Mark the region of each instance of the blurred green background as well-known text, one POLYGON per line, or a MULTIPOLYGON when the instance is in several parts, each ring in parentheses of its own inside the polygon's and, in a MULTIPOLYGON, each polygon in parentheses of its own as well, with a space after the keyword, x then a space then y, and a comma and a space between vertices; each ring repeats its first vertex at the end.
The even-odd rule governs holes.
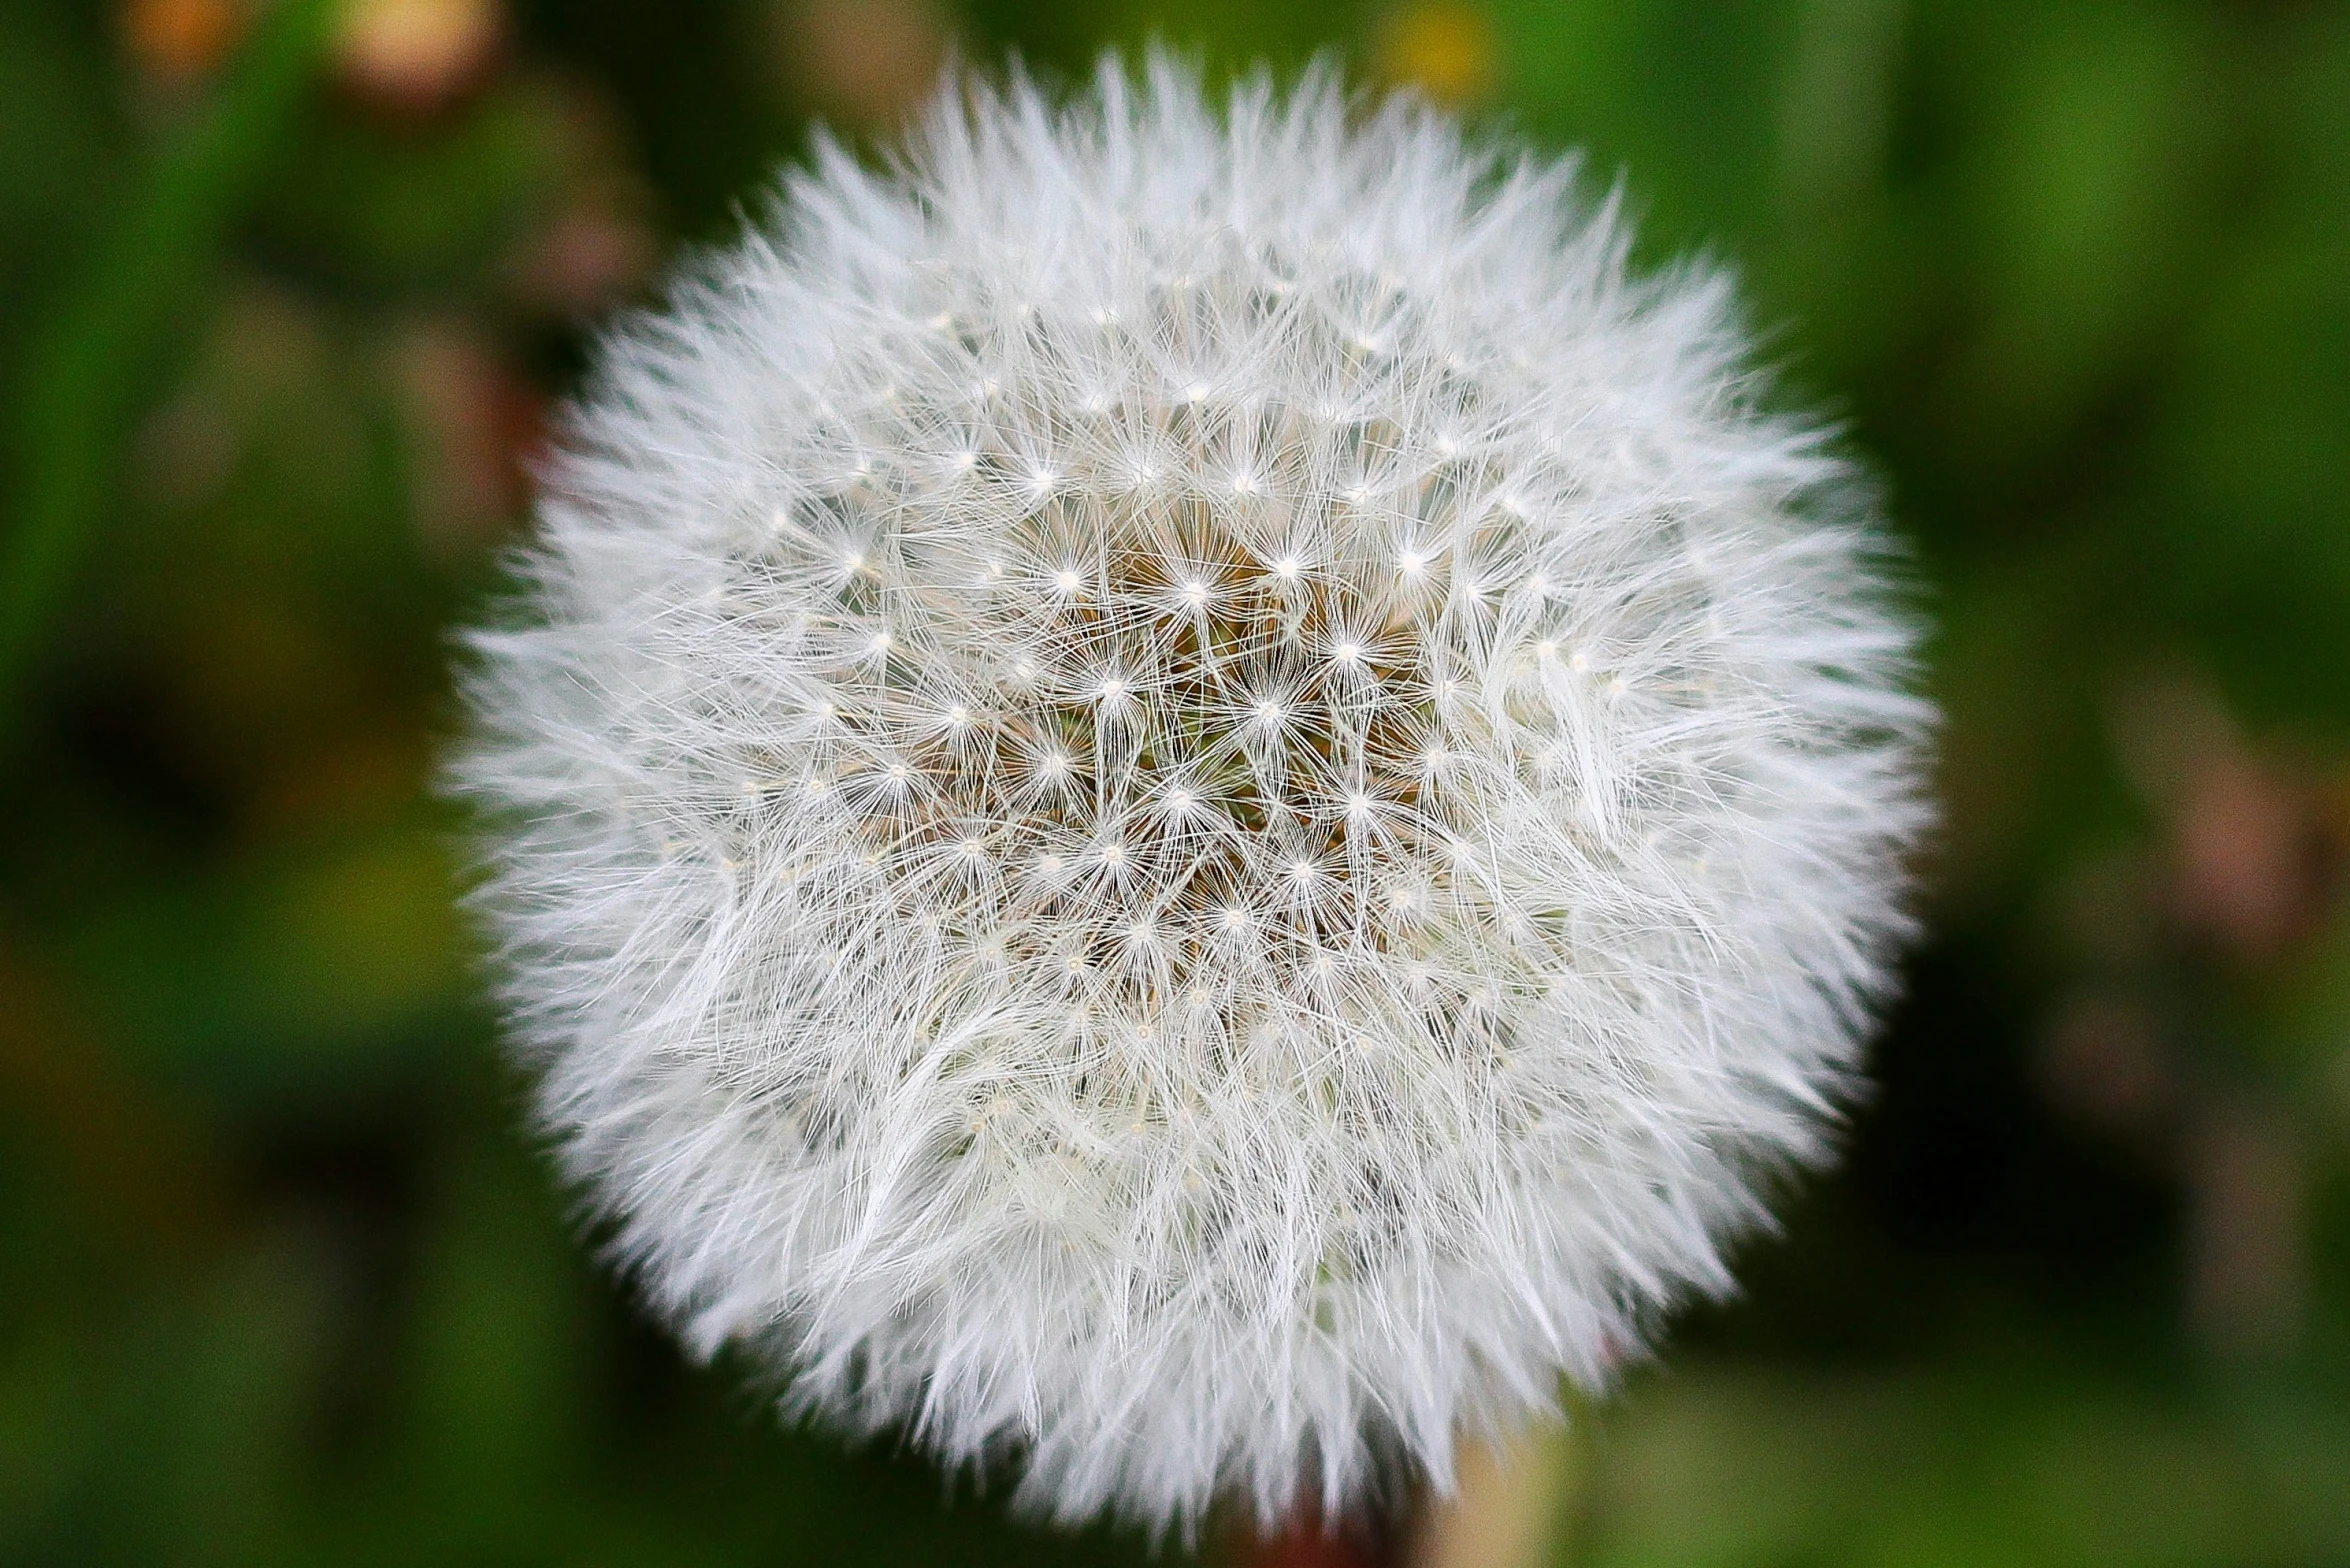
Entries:
MULTIPOLYGON (((1949 713, 1928 924, 1840 1171, 1794 1195, 1784 1238, 1747 1249, 1744 1300, 1688 1316, 1656 1366, 1420 1520, 1399 1558, 1430 1565, 2350 1564, 2350 462, 2350 8, 2301 0, 1429 0, 1415 4, 946 0, 4 0, 0 21, 0 1391, 0 1562, 29 1564, 367 1562, 657 1564, 1143 1562, 1143 1540, 1035 1533, 912 1458, 779 1429, 739 1369, 690 1369, 590 1260, 521 1122, 452 901, 454 821, 424 788, 451 714, 443 660, 526 509, 528 462, 604 314, 644 298, 676 247, 717 240, 817 116, 867 137, 894 125, 951 53, 1077 74, 1101 46, 1166 36, 1220 68, 1328 51, 1552 148, 1588 147, 1595 189, 1620 176, 1652 262, 1698 248, 1738 265, 1787 403, 1828 411, 1882 478, 1938 619, 1931 683, 1949 713)), ((1208 1557, 1270 1560, 1223 1535, 1208 1557)))

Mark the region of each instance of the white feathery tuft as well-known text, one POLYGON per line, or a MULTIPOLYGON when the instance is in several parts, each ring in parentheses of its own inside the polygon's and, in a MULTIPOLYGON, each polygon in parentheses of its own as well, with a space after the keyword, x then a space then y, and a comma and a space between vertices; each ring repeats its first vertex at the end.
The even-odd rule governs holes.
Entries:
POLYGON ((1023 1498, 1066 1520, 1108 1511, 1186 1532, 1225 1490, 1275 1519, 1309 1493, 1334 1513, 1401 1466, 1448 1486, 1455 1442, 1552 1407, 1560 1375, 1600 1386, 1677 1300, 1729 1290, 1724 1243, 1767 1222, 1757 1183, 1820 1155, 1900 937, 1931 711, 1910 689, 1916 629, 1892 602, 1867 501, 1818 429, 1759 412, 1729 283, 1704 268, 1630 277, 1622 220, 1577 199, 1570 167, 1480 151, 1425 108, 1353 103, 1327 71, 1284 94, 1252 79, 1218 113, 1187 69, 1153 57, 1138 82, 1113 63, 1067 108, 1023 84, 949 92, 900 164, 877 174, 827 146, 764 222, 613 338, 546 485, 518 613, 472 638, 472 731, 453 776, 490 814, 484 908, 547 1126, 650 1297, 698 1352, 745 1345, 787 1379, 787 1403, 861 1430, 896 1425, 952 1461, 1024 1454, 1023 1498))

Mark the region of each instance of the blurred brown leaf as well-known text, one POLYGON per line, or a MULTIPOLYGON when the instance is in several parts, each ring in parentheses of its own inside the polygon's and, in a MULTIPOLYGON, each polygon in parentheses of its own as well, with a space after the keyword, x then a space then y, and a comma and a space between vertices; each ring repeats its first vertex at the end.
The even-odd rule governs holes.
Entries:
POLYGON ((784 0, 775 13, 776 46, 787 83, 810 107, 862 129, 891 129, 935 88, 948 51, 949 33, 945 18, 929 0, 784 0))
POLYGON ((204 76, 219 64, 241 35, 248 19, 248 7, 237 0, 129 0, 122 13, 122 32, 128 52, 145 71, 170 82, 204 76))

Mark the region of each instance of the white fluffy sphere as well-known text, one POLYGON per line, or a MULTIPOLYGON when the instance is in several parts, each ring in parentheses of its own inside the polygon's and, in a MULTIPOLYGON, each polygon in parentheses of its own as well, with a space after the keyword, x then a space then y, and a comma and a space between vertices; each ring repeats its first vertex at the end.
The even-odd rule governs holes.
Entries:
POLYGON ((1187 73, 1160 61, 1056 111, 1025 86, 943 102, 901 167, 877 174, 829 151, 754 231, 616 336, 548 479, 520 613, 477 638, 460 785, 492 810, 487 908, 550 1130, 649 1296, 697 1350, 744 1344, 786 1377, 789 1401, 859 1428, 898 1424, 952 1459, 1025 1454, 1024 1496, 1063 1518, 1108 1511, 1186 1528, 1221 1489, 1279 1515, 1306 1489, 1339 1507, 1395 1460, 1448 1482, 1454 1439, 1550 1405, 1560 1374, 1598 1384, 1676 1299, 1727 1288, 1723 1244, 1763 1219, 1756 1182, 1817 1154, 1898 935, 1928 709, 1906 690, 1914 629, 1888 606, 1869 517, 1817 430, 1757 413, 1725 280, 1701 269, 1628 278, 1622 224, 1576 202, 1568 169, 1473 151, 1445 120, 1402 104, 1365 112, 1322 75, 1287 96, 1247 84, 1219 114, 1187 73))

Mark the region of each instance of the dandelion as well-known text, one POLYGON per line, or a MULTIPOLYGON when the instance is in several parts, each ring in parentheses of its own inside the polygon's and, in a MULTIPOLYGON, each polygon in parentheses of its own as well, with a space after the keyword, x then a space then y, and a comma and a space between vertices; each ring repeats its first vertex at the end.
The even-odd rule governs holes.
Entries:
POLYGON ((1633 277, 1620 219, 1577 198, 1570 168, 1476 150, 1444 118, 1401 101, 1362 110, 1324 73, 1284 95, 1257 79, 1216 110, 1184 69, 1159 59, 1056 110, 1026 85, 953 94, 886 173, 825 148, 767 221, 612 339, 547 483, 516 612, 476 636, 458 784, 490 813, 484 908, 546 1127, 649 1299, 698 1353, 736 1345, 775 1369, 789 1405, 855 1429, 899 1428, 953 1462, 1019 1457, 1025 1501, 1066 1520, 1110 1512, 1185 1531, 1220 1494, 1284 1517, 1303 1495, 1333 1514, 1400 1473, 1448 1486, 1455 1443, 1543 1412, 1565 1378, 1602 1386, 1680 1300, 1729 1290, 1724 1245, 1768 1222, 1760 1187, 1820 1154, 1899 936, 1929 709, 1907 690, 1915 630, 1890 603, 1867 503, 1819 430, 1757 411, 1728 284, 1704 268, 1633 277))

